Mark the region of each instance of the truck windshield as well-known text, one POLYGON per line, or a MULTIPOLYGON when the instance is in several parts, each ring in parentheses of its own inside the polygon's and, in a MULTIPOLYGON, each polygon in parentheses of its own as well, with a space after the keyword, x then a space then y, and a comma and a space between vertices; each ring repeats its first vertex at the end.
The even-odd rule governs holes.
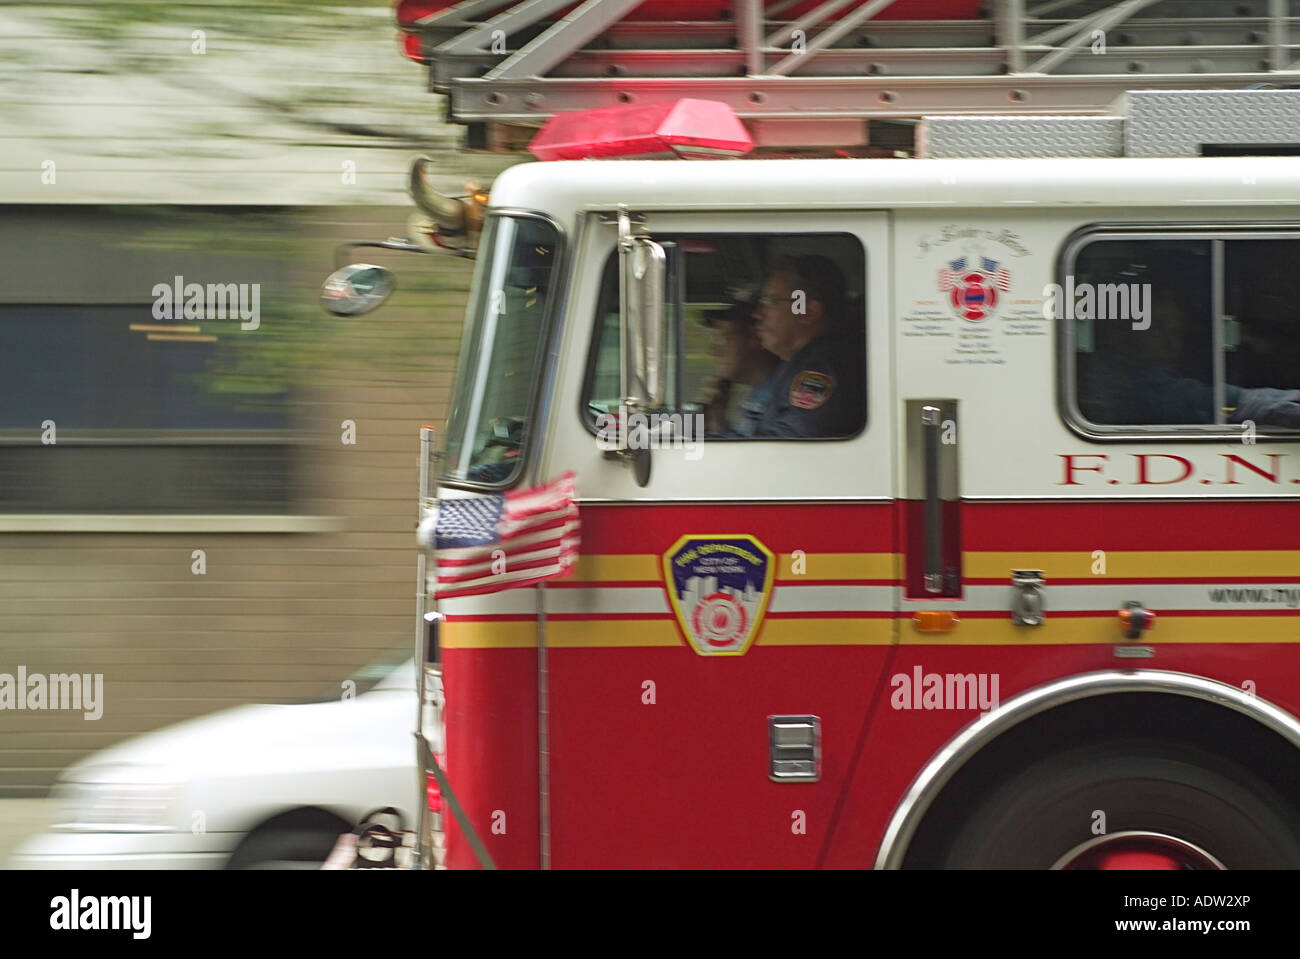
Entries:
POLYGON ((545 320, 551 296, 559 238, 555 226, 537 217, 494 215, 488 218, 480 247, 465 336, 461 352, 448 425, 445 480, 502 486, 512 481, 522 468, 535 388, 541 368, 545 320))

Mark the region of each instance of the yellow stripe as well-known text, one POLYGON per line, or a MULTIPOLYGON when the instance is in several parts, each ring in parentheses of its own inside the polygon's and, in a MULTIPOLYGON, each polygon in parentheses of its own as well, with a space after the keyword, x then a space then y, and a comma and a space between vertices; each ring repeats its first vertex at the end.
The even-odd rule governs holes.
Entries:
POLYGON ((794 554, 780 554, 778 564, 778 578, 796 580, 803 578, 814 580, 845 580, 878 579, 892 580, 898 575, 896 571, 901 556, 891 553, 826 553, 808 552, 800 559, 798 570, 794 566, 794 554))
POLYGON ((439 640, 442 647, 448 649, 533 648, 537 648, 537 621, 469 622, 451 620, 443 623, 440 630, 439 640))
POLYGON ((968 552, 963 554, 963 575, 973 578, 991 578, 1008 577, 1011 569, 1042 569, 1049 585, 1052 577, 1067 578, 1091 578, 1100 583, 1110 579, 1165 577, 1202 577, 1211 581, 1226 576, 1240 577, 1263 576, 1300 576, 1300 551, 1120 551, 1103 549, 1104 533, 1098 533, 1099 549, 1104 551, 1104 574, 1092 572, 1094 565, 1102 559, 1085 550, 1050 552, 968 552))
POLYGON ((605 620, 568 621, 547 621, 547 646, 560 648, 653 647, 676 646, 683 644, 674 621, 605 620))
POLYGON ((580 555, 574 576, 577 580, 594 582, 607 581, 662 581, 662 570, 659 556, 638 554, 636 555, 580 555))
MULTIPOLYGON (((1085 644, 1125 645, 1282 643, 1300 643, 1300 616, 1160 617, 1156 627, 1137 640, 1125 640, 1121 635, 1115 614, 1051 619, 1050 610, 1044 627, 1017 627, 1007 619, 963 619, 950 633, 922 634, 906 618, 899 623, 899 642, 907 646, 943 645, 1039 646, 1085 644)), ((566 620, 547 623, 548 646, 559 648, 685 647, 676 622, 667 620, 566 620)), ((764 621, 755 646, 846 646, 887 645, 893 642, 893 619, 781 619, 764 621)), ((531 621, 495 622, 448 622, 443 625, 442 646, 448 649, 536 648, 538 627, 531 621)))

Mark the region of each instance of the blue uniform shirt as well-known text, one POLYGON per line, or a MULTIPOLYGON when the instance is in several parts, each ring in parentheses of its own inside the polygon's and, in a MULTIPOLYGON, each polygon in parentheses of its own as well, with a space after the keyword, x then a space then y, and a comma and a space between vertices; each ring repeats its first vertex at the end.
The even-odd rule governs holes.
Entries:
POLYGON ((740 407, 741 420, 734 430, 736 435, 750 437, 755 436, 758 425, 771 400, 774 377, 779 369, 779 364, 764 380, 752 387, 740 407))
POLYGON ((864 396, 861 374, 863 361, 852 341, 829 337, 814 339, 776 368, 767 382, 770 386, 770 398, 752 434, 759 437, 831 437, 852 435, 862 425, 864 396))

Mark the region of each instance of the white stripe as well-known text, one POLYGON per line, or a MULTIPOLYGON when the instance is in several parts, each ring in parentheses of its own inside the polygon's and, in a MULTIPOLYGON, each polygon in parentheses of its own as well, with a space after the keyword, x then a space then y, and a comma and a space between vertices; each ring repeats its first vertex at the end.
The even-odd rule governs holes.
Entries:
POLYGON ((887 612, 894 608, 895 586, 834 585, 804 586, 780 585, 775 587, 769 606, 770 611, 779 613, 817 611, 867 612, 872 611, 887 612))
POLYGON ((468 597, 441 599, 438 602, 439 611, 450 616, 526 614, 535 615, 538 610, 538 601, 537 592, 532 589, 512 589, 490 594, 468 597))
POLYGON ((545 608, 547 613, 601 615, 624 613, 655 614, 669 614, 670 608, 664 589, 633 587, 629 588, 597 589, 563 588, 547 589, 545 593, 545 608))
MULTIPOLYGON (((614 588, 559 588, 546 591, 546 612, 571 614, 666 613, 671 611, 665 589, 659 587, 618 587, 614 588)), ((782 586, 774 587, 769 609, 774 612, 831 611, 888 611, 892 609, 893 586, 782 586)))
MULTIPOLYGON (((1211 602, 1211 591, 1244 589, 1297 590, 1292 596, 1300 597, 1300 582, 1275 584, 1237 584, 1221 585, 1212 583, 1178 584, 1096 584, 1051 586, 1050 579, 1044 589, 1044 609, 1049 620, 1052 610, 1117 611, 1128 601, 1137 601, 1153 611, 1167 610, 1277 610, 1296 609, 1300 614, 1300 604, 1291 607, 1287 602, 1211 602)), ((1005 586, 966 586, 964 599, 902 600, 904 610, 933 608, 1011 611, 1013 590, 1009 583, 1005 586)))
MULTIPOLYGON (((1151 610, 1285 610, 1294 609, 1300 618, 1300 606, 1290 606, 1285 602, 1210 602, 1210 590, 1225 589, 1298 590, 1292 594, 1300 603, 1300 582, 1276 584, 1102 584, 1051 586, 1045 586, 1045 611, 1049 621, 1053 610, 1117 612, 1126 601, 1140 601, 1151 610)), ((769 607, 771 612, 786 613, 825 611, 866 612, 892 610, 899 588, 888 586, 783 586, 775 586, 769 607)), ((545 590, 546 612, 598 615, 623 613, 670 614, 666 591, 661 587, 617 587, 613 588, 557 588, 545 590)), ((938 609, 1011 612, 1012 588, 1008 586, 970 586, 965 589, 965 599, 898 599, 901 610, 938 609)), ((487 613, 532 612, 536 602, 531 591, 506 591, 499 594, 456 601, 455 613, 487 613), (474 603, 472 607, 461 608, 460 603, 474 603)))

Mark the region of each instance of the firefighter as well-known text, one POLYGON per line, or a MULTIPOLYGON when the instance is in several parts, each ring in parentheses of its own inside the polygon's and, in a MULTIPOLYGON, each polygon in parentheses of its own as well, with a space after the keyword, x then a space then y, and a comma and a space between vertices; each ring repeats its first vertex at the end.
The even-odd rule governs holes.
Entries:
POLYGON ((764 348, 758 337, 752 305, 742 300, 727 310, 707 313, 704 323, 717 334, 712 352, 717 362, 717 382, 710 396, 704 403, 705 429, 710 436, 753 436, 770 399, 771 373, 780 362, 778 357, 764 348), (731 412, 734 388, 737 384, 748 387, 748 391, 735 413, 731 412))
POLYGON ((781 359, 765 386, 772 396, 757 424, 754 435, 761 437, 826 437, 851 435, 861 426, 863 402, 862 351, 860 338, 853 335, 846 318, 846 290, 843 274, 831 260, 818 254, 782 259, 765 279, 754 313, 761 345, 781 359))
MULTIPOLYGON (((1108 349, 1094 364, 1080 397, 1083 413, 1102 425, 1172 425, 1213 423, 1214 386, 1197 377, 1183 375, 1178 365, 1187 339, 1210 322, 1206 310, 1194 310, 1163 286, 1153 293, 1149 329, 1120 327, 1104 339, 1108 349), (1189 316, 1205 317, 1202 321, 1191 323, 1189 316)), ((1225 382, 1224 395, 1228 424, 1249 422, 1300 429, 1300 390, 1263 387, 1245 388, 1225 382)), ((1208 360, 1209 343, 1200 348, 1208 360)), ((1193 341, 1202 342, 1208 333, 1193 341)))

